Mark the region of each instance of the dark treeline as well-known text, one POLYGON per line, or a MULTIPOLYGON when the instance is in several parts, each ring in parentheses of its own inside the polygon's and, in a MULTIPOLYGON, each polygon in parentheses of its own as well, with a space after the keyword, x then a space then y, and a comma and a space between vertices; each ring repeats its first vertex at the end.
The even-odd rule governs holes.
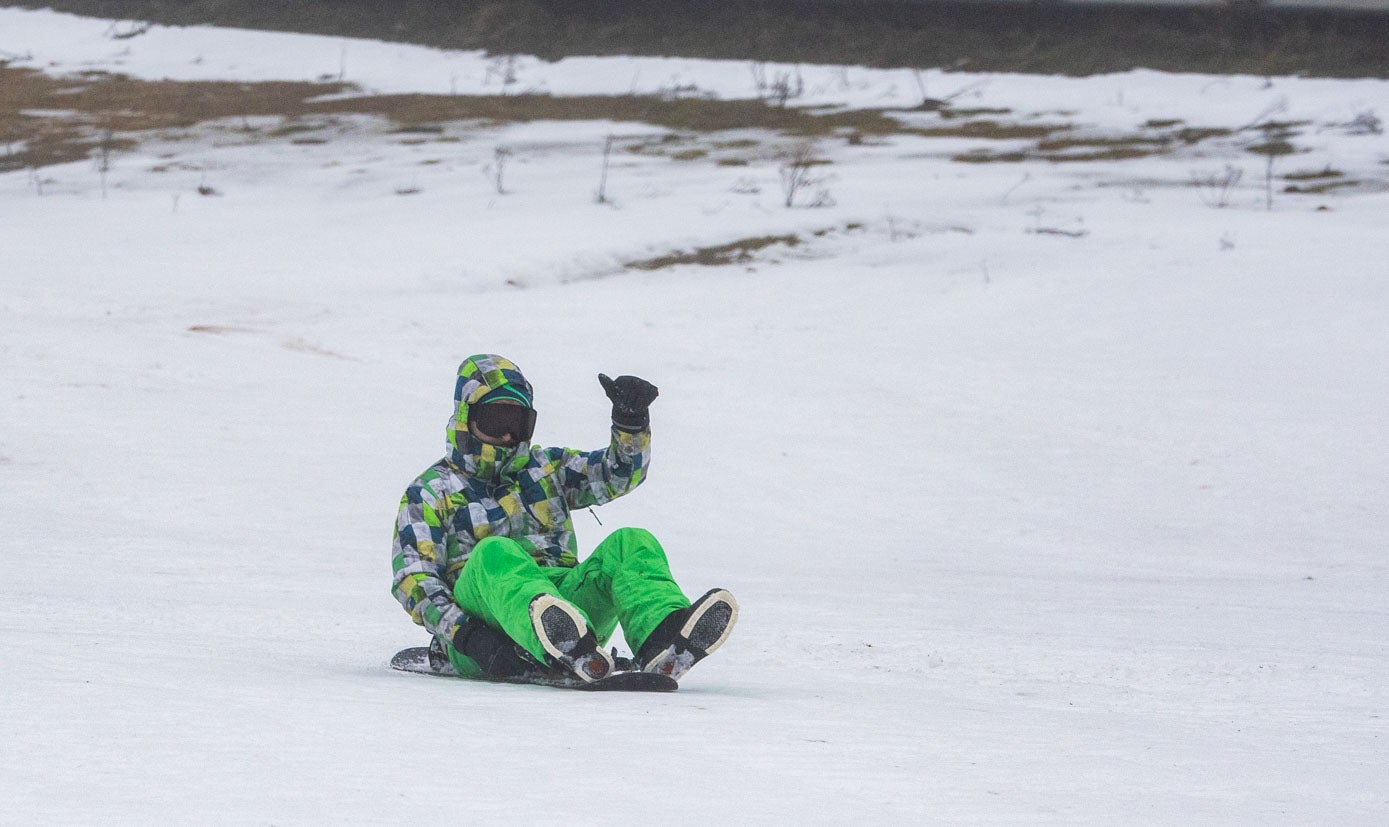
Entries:
POLYGON ((1005 4, 881 2, 753 2, 749 0, 373 0, 47 0, 41 3, 0 1, 0 5, 46 7, 86 14, 180 25, 209 24, 387 39, 441 47, 532 54, 554 59, 567 55, 640 54, 773 61, 958 68, 964 70, 1093 74, 1133 68, 1266 75, 1389 76, 1389 15, 1280 10, 1274 13, 1245 6, 1177 10, 1165 9, 1076 7, 1055 3, 1005 4))

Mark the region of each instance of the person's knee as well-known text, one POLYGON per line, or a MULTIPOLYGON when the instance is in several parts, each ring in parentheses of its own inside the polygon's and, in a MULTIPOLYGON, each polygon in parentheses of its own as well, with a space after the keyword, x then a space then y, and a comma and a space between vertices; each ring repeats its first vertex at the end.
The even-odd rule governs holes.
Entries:
POLYGON ((478 563, 481 568, 489 568, 493 565, 513 563, 530 558, 516 541, 506 537, 495 536, 483 539, 474 547, 469 557, 469 563, 478 563))
POLYGON ((659 548, 659 543, 651 532, 643 528, 633 527, 624 527, 615 530, 612 535, 619 547, 654 547, 659 548))
POLYGON ((638 557, 650 559, 653 555, 664 559, 665 554, 660 544, 651 532, 643 528, 625 527, 616 530, 595 550, 595 554, 619 562, 638 557))

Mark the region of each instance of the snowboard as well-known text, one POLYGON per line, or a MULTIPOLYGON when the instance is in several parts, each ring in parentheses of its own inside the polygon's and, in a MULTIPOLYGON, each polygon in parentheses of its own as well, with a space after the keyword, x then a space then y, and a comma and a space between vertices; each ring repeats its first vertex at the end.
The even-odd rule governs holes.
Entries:
MULTIPOLYGON (((665 675, 635 671, 620 671, 596 681, 585 682, 578 678, 552 674, 534 675, 494 681, 588 691, 622 691, 667 692, 677 690, 677 681, 665 675)), ((455 675, 438 672, 431 668, 428 647, 412 647, 399 651, 390 661, 391 668, 401 671, 441 677, 456 677, 455 675)))

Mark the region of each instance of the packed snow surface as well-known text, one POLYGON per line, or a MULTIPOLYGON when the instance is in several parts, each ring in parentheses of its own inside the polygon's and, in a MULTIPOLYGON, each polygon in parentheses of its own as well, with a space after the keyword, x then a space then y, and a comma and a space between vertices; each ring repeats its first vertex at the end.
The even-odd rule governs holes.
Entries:
POLYGON ((661 127, 604 122, 454 125, 420 140, 369 117, 321 119, 313 142, 265 138, 275 118, 158 134, 115 158, 105 186, 91 161, 0 175, 0 823, 613 822, 913 823, 949 821, 1382 823, 1389 808, 1389 520, 1389 143, 1373 122, 1389 115, 1389 83, 1129 73, 1081 79, 641 58, 515 60, 374 42, 205 28, 163 28, 0 8, 0 58, 60 75, 98 69, 151 79, 346 79, 368 92, 757 95, 756 77, 800 72, 804 106, 912 107, 923 94, 1106 132, 1164 119, 1237 130, 1262 120, 1307 121, 1276 174, 1333 167, 1356 184, 1312 196, 1265 191, 1265 160, 1230 143, 1130 161, 959 164, 951 155, 1010 143, 905 135, 819 143, 821 180, 797 207, 784 207, 779 158, 790 140, 754 131, 674 137, 687 156, 614 151, 603 204, 595 201, 606 138, 661 140, 661 127), (576 522, 585 551, 622 525, 654 530, 688 594, 728 586, 744 609, 733 639, 670 695, 589 694, 424 678, 388 671, 391 653, 426 640, 388 593, 390 529, 405 484, 441 454, 457 363, 477 351, 513 357, 538 389, 539 442, 592 449, 606 443, 608 406, 595 374, 635 373, 658 384, 652 476, 636 493, 576 522), (626 267, 628 263, 750 238, 796 236, 720 266, 626 267), (1193 181, 1229 167, 1244 173, 1222 209, 1193 181))

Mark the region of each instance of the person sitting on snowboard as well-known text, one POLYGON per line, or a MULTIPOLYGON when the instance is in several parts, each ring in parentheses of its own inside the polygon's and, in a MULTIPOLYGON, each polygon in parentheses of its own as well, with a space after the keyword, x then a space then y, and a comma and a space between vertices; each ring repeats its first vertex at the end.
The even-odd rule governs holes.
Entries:
POLYGON ((613 674, 616 663, 604 648, 619 622, 634 657, 633 668, 678 678, 727 639, 738 613, 736 600, 724 589, 714 589, 691 604, 672 578, 664 551, 651 532, 634 528, 617 529, 580 564, 570 510, 603 504, 634 489, 645 479, 650 457, 649 407, 659 393, 655 385, 634 376, 597 377, 613 405, 610 445, 594 452, 531 446, 536 417, 532 388, 515 364, 499 355, 470 356, 459 367, 454 396, 455 413, 447 428, 448 452, 409 485, 400 503, 393 543, 393 593, 411 617, 431 634, 430 661, 436 672, 497 680, 523 680, 529 675, 572 674, 587 683, 613 674))

